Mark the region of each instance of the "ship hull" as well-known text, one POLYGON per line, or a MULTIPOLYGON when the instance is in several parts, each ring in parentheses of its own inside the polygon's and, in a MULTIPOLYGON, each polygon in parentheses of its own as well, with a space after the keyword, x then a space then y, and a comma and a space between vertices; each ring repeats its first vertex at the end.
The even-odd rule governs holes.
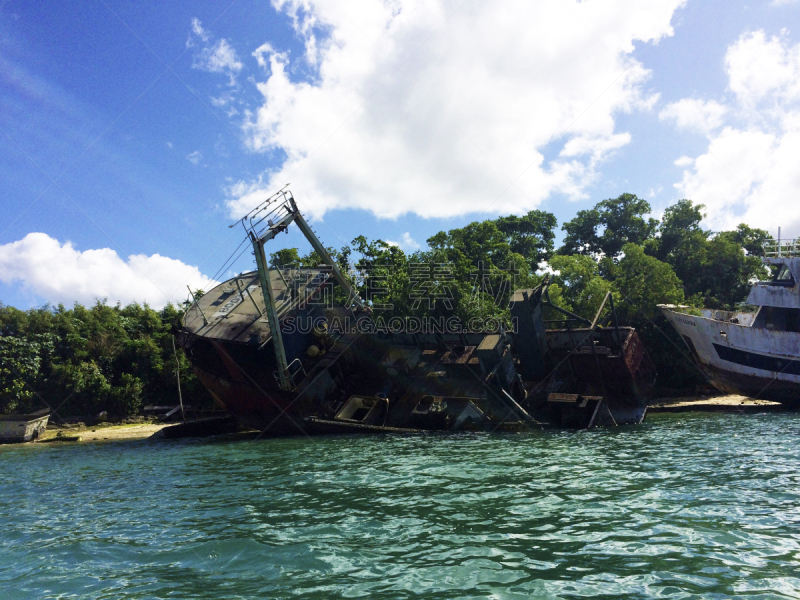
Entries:
POLYGON ((279 390, 274 389, 266 390, 262 387, 249 382, 233 381, 205 371, 195 366, 193 370, 219 407, 235 417, 240 422, 247 427, 277 435, 303 434, 306 430, 302 423, 302 416, 293 409, 292 398, 286 396, 279 390))
POLYGON ((723 392, 776 401, 792 408, 800 408, 800 333, 751 327, 752 315, 728 313, 721 320, 717 311, 704 311, 702 316, 685 314, 668 307, 661 307, 662 312, 682 338, 694 362, 714 387, 723 392))
POLYGON ((291 392, 280 389, 274 377, 270 346, 264 348, 209 339, 184 332, 177 337, 192 365, 194 373, 209 392, 217 405, 248 427, 259 430, 268 435, 306 435, 313 431, 304 420, 311 414, 325 413, 328 404, 341 401, 353 386, 353 382, 369 362, 370 352, 364 346, 364 339, 356 334, 342 336, 325 355, 316 361, 307 361, 303 381, 291 392))

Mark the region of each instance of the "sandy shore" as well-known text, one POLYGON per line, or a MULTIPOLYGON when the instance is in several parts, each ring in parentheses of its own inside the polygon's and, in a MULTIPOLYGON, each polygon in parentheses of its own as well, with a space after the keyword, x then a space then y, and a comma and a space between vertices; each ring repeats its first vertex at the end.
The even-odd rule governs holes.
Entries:
POLYGON ((712 397, 696 397, 661 399, 656 400, 649 408, 648 412, 687 412, 691 411, 706 412, 774 412, 786 410, 780 403, 764 400, 755 399, 738 395, 727 395, 712 397))
POLYGON ((115 441, 140 439, 150 437, 172 424, 152 423, 142 424, 104 425, 70 428, 49 427, 39 443, 51 440, 55 443, 77 443, 73 440, 61 442, 57 441, 59 437, 69 438, 80 437, 80 442, 115 441))

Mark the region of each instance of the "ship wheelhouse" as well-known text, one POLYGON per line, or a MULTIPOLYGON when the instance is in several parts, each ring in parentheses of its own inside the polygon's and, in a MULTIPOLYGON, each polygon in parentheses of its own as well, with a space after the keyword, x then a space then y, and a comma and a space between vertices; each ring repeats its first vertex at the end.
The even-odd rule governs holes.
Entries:
POLYGON ((790 256, 768 256, 764 258, 764 262, 774 268, 775 275, 771 281, 755 283, 747 299, 748 304, 760 307, 756 317, 752 324, 753 328, 796 333, 800 333, 800 275, 800 257, 790 256))
POLYGON ((721 391, 781 402, 788 406, 800 407, 800 240, 771 240, 765 244, 763 262, 772 268, 774 275, 771 280, 754 283, 746 302, 752 309, 739 312, 706 309, 700 310, 670 305, 660 305, 662 312, 682 338, 695 362, 711 384, 721 391))

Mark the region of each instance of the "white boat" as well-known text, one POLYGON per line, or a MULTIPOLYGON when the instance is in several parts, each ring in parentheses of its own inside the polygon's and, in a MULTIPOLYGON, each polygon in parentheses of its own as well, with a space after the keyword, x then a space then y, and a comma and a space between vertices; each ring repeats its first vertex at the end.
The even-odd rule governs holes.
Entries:
POLYGON ((771 240, 765 246, 764 263, 778 268, 772 281, 754 283, 746 303, 756 310, 738 312, 704 309, 700 310, 674 305, 658 305, 663 313, 680 335, 697 365, 714 387, 724 392, 777 401, 789 406, 800 407, 800 240, 779 241, 771 240))
POLYGON ((49 409, 45 409, 36 413, 24 414, 16 414, 0 415, 0 443, 10 443, 29 442, 39 438, 45 432, 50 414, 49 409))

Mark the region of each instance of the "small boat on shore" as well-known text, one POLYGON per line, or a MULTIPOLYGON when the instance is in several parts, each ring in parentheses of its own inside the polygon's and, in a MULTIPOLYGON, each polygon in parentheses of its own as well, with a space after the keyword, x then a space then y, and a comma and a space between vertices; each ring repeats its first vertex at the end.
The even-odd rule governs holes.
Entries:
POLYGON ((512 327, 490 332, 452 331, 443 318, 416 328, 402 317, 391 318, 392 327, 381 326, 301 215, 291 194, 281 190, 242 220, 254 253, 258 270, 233 277, 196 299, 186 311, 177 339, 198 377, 221 407, 245 425, 272 435, 445 431, 523 431, 545 427, 590 428, 597 425, 639 424, 643 420, 657 374, 635 329, 618 326, 610 293, 592 320, 568 312, 550 302, 547 279, 536 289, 516 290, 510 304, 512 327), (263 245, 296 223, 323 263, 313 268, 278 268, 268 265, 263 245), (546 306, 566 316, 549 330, 543 316, 546 306), (347 301, 334 306, 334 284, 347 301))
POLYGON ((773 268, 775 274, 771 281, 755 282, 746 301, 754 309, 747 311, 699 310, 684 306, 660 305, 660 309, 681 337, 698 367, 713 386, 723 392, 779 402, 791 408, 800 408, 800 240, 771 240, 765 244, 764 264, 773 268))
POLYGON ((37 412, 25 414, 14 414, 0 415, 0 443, 20 443, 33 441, 40 438, 45 432, 49 420, 50 412, 49 408, 37 412))

